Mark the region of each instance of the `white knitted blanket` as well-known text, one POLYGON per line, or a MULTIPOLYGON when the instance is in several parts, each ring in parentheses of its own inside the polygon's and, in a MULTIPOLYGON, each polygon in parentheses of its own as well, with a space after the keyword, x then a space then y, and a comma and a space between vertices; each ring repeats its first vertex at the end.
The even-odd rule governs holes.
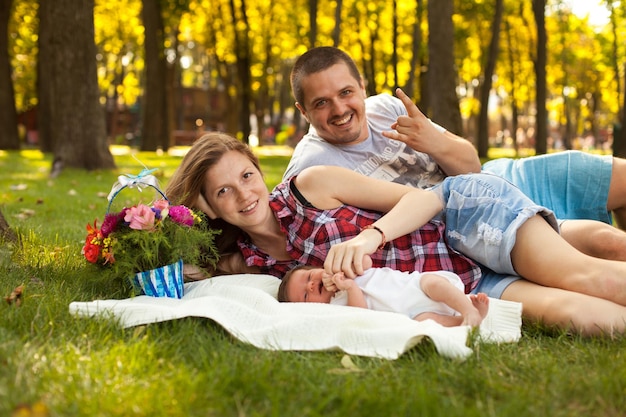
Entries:
MULTIPOLYGON (((218 277, 186 284, 183 299, 159 298, 140 296, 119 300, 97 300, 89 302, 72 302, 69 307, 71 313, 81 317, 112 317, 118 320, 123 327, 128 327, 189 317, 203 317, 213 320, 241 341, 263 349, 312 351, 323 350, 340 350, 353 355, 395 359, 427 337, 431 340, 439 353, 447 357, 463 359, 473 352, 468 345, 469 326, 444 327, 430 320, 419 322, 397 313, 373 311, 368 309, 313 303, 279 303, 275 298, 280 280, 268 275, 243 274, 218 277)), ((479 328, 482 341, 498 343, 518 341, 521 336, 521 304, 491 298, 489 313, 479 328)))

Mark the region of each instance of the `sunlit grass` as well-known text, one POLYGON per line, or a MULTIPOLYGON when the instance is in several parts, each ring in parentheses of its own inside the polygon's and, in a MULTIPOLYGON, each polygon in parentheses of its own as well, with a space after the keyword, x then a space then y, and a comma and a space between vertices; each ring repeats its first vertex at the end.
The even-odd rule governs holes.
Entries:
MULTIPOLYGON (((68 314, 70 302, 116 297, 115 289, 91 284, 80 251, 87 222, 102 216, 107 204, 104 196, 120 173, 136 173, 144 167, 127 152, 116 152, 117 170, 93 172, 67 170, 54 180, 47 178, 50 156, 30 151, 27 157, 18 152, 0 152, 0 207, 10 224, 22 235, 23 249, 15 250, 6 243, 0 246, 0 295, 7 296, 19 285, 25 286, 20 308, 3 301, 0 307, 0 416, 9 416, 20 407, 34 417, 33 409, 42 409, 50 416, 181 416, 413 416, 622 416, 626 406, 626 343, 623 338, 582 339, 536 326, 524 326, 522 340, 516 344, 474 346, 474 352, 464 363, 440 357, 431 343, 426 340, 395 361, 353 357, 357 370, 342 368, 340 352, 270 352, 240 343, 211 320, 191 318, 122 330, 113 320, 79 319, 68 314), (12 184, 27 184, 25 189, 11 189, 12 184)), ((159 168, 161 181, 165 184, 183 156, 140 152, 135 156, 149 168, 159 168)), ((289 156, 258 150, 269 189, 280 180, 289 156)), ((129 202, 139 196, 129 193, 129 202)))

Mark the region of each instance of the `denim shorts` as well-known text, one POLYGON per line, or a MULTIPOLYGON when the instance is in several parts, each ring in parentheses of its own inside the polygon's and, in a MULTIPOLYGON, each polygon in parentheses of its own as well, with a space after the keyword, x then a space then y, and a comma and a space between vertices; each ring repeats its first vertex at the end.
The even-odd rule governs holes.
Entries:
POLYGON ((477 286, 471 291, 472 294, 483 293, 490 297, 500 299, 505 289, 511 284, 516 281, 523 279, 521 276, 515 275, 498 274, 484 267, 481 268, 482 275, 477 286))
POLYGON ((540 214, 555 231, 559 231, 557 221, 552 211, 536 204, 526 196, 516 187, 507 181, 495 175, 482 173, 448 177, 440 184, 432 188, 442 199, 445 205, 440 217, 446 223, 446 236, 449 246, 497 274, 517 275, 513 267, 510 254, 515 244, 517 231, 528 219, 540 214))
POLYGON ((531 200, 552 210, 558 219, 591 219, 611 224, 611 217, 607 209, 607 201, 612 172, 612 155, 601 156, 578 151, 565 151, 543 155, 517 159, 502 158, 489 161, 483 165, 483 172, 491 173, 506 179, 520 188, 531 200))

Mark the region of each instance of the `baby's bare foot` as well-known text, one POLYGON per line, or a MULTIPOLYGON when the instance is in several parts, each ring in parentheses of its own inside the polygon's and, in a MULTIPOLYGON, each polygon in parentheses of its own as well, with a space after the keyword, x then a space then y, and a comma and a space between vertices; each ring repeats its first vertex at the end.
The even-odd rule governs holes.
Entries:
POLYGON ((478 311, 483 319, 485 318, 488 312, 489 306, 489 297, 484 293, 479 293, 474 295, 474 294, 470 295, 470 299, 473 305, 478 311))

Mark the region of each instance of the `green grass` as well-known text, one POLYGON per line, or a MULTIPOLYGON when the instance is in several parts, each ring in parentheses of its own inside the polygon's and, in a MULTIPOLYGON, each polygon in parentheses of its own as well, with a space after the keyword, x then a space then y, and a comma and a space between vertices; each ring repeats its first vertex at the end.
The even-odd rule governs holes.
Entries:
MULTIPOLYGON (((69 315, 69 302, 113 297, 114 289, 91 285, 80 251, 87 223, 103 216, 106 206, 105 196, 120 173, 137 173, 142 166, 129 155, 116 155, 117 172, 90 172, 67 170, 54 180, 47 179, 51 156, 34 151, 0 152, 0 208, 11 225, 24 237, 24 250, 14 251, 6 244, 0 247, 0 295, 7 297, 16 286, 24 284, 24 295, 21 307, 2 302, 0 309, 0 416, 9 416, 20 407, 46 408, 51 416, 419 416, 623 416, 626 411, 626 343, 622 337, 614 340, 606 338, 583 339, 526 325, 519 344, 477 345, 472 356, 462 363, 440 357, 429 342, 422 343, 395 361, 353 357, 358 370, 344 369, 341 365, 342 352, 275 352, 260 350, 239 342, 212 321, 192 318, 122 330, 114 321, 81 319, 69 315)), ((163 186, 182 157, 142 153, 136 156, 147 166, 161 168, 163 186)), ((278 182, 289 157, 263 154, 261 158, 269 188, 278 182)), ((128 199, 137 197, 129 191, 128 199)))

